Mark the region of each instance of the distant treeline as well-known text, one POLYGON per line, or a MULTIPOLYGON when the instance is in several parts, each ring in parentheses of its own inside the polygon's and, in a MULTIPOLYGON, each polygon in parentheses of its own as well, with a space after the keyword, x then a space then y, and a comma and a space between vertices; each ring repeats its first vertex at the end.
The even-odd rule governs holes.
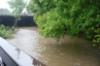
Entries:
MULTIPOLYGON (((21 19, 17 20, 17 26, 21 26, 19 27, 24 26, 36 26, 36 25, 33 19, 33 16, 20 16, 20 18, 21 19)), ((0 24, 7 26, 13 26, 17 18, 14 16, 10 16, 6 15, 5 17, 5 15, 1 15, 0 18, 0 24)))

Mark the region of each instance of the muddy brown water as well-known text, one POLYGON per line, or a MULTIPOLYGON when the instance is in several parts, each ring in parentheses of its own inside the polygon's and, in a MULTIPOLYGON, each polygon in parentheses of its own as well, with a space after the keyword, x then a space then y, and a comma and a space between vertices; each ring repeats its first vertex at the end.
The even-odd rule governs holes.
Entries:
POLYGON ((93 49, 90 45, 90 43, 85 40, 78 38, 74 38, 67 36, 63 39, 57 40, 50 38, 44 38, 39 35, 37 30, 35 29, 37 28, 32 28, 33 27, 29 28, 18 28, 16 33, 13 36, 13 38, 7 39, 10 43, 14 45, 27 53, 32 56, 44 63, 48 66, 100 66, 100 52, 93 49))

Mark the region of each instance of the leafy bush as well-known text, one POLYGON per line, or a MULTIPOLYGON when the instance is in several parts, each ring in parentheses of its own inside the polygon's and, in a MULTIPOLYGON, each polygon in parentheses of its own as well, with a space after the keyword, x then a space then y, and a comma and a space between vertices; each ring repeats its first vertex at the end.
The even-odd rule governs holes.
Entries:
POLYGON ((0 25, 0 37, 6 38, 10 37, 13 31, 8 27, 3 26, 5 25, 0 25))
POLYGON ((99 28, 96 30, 95 31, 96 34, 94 35, 93 42, 94 43, 93 46, 99 48, 100 50, 100 28, 99 28))
POLYGON ((100 47, 100 19, 100 0, 40 0, 42 1, 38 0, 31 0, 30 5, 31 10, 30 8, 30 10, 34 12, 37 15, 35 16, 37 24, 39 28, 40 34, 41 34, 47 37, 56 37, 58 38, 67 34, 68 35, 75 36, 79 36, 91 41, 91 42, 94 41, 92 42, 96 44, 92 44, 99 47, 100 47), (52 7, 49 7, 50 6, 52 7))
POLYGON ((40 33, 46 37, 60 37, 60 36, 65 35, 64 33, 65 33, 65 29, 64 29, 66 27, 64 26, 64 21, 65 19, 62 19, 59 17, 59 15, 56 13, 56 11, 54 12, 54 10, 51 11, 46 13, 46 14, 43 14, 43 15, 38 16, 36 20, 37 20, 38 27, 40 28, 40 33), (55 31, 57 31, 55 32, 55 31), (42 17, 42 18, 41 17, 42 17), (61 20, 60 19, 61 19, 61 20))

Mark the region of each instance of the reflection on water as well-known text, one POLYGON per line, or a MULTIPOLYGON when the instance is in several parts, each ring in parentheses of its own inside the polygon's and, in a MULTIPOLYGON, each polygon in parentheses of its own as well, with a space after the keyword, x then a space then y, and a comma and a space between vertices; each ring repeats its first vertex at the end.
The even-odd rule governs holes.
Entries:
POLYGON ((48 39, 44 38, 40 37, 42 38, 40 38, 36 30, 28 28, 29 29, 24 28, 22 29, 18 29, 18 31, 15 35, 14 33, 14 38, 10 39, 7 40, 10 42, 21 49, 25 51, 25 52, 38 59, 45 63, 48 66, 100 66, 100 55, 99 51, 98 53, 95 51, 89 46, 88 47, 89 43, 87 41, 77 38, 75 38, 73 39, 68 36, 66 36, 66 39, 65 37, 63 41, 61 38, 61 41, 57 41, 53 39, 49 38, 48 39))

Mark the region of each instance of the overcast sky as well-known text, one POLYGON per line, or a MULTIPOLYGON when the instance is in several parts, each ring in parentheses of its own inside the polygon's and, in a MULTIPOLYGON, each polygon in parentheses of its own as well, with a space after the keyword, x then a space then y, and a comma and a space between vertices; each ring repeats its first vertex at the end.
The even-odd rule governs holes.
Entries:
MULTIPOLYGON (((11 12, 11 10, 8 4, 9 3, 7 2, 11 0, 0 0, 0 9, 3 8, 9 9, 11 12)), ((27 1, 29 0, 24 0, 27 1)))
POLYGON ((8 3, 6 3, 10 0, 0 0, 0 10, 2 8, 6 8, 10 10, 8 3))

